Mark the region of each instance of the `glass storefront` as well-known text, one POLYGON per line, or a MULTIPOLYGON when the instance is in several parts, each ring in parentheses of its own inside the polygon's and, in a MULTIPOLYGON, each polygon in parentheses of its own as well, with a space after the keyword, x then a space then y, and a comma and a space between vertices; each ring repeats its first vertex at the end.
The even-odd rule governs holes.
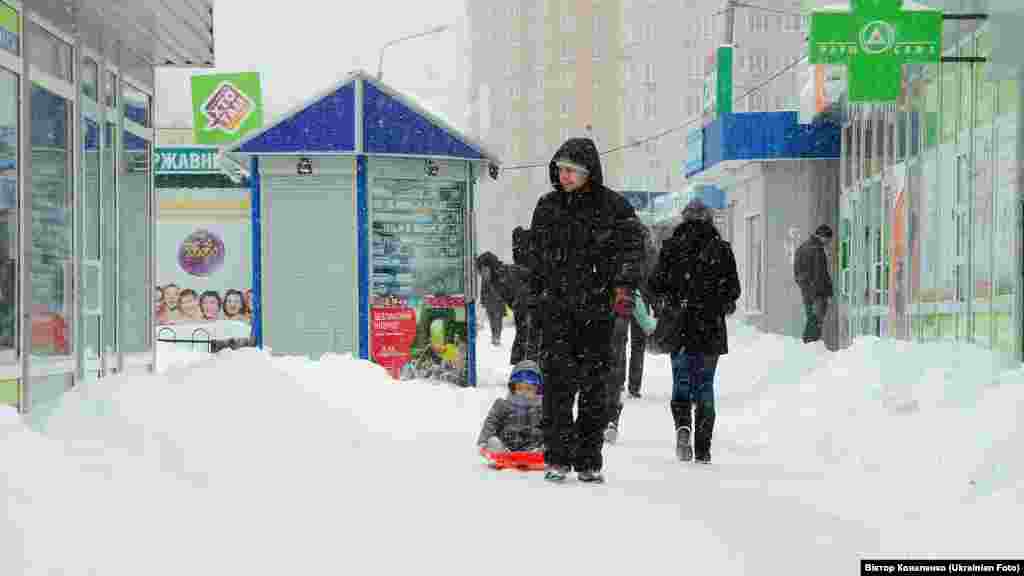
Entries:
MULTIPOLYGON (((81 377, 95 377, 123 364, 146 365, 152 364, 152 323, 151 241, 153 221, 150 164, 152 145, 152 93, 113 72, 124 55, 115 52, 99 55, 77 45, 74 39, 33 15, 29 18, 0 1, 0 47, 6 51, 0 62, 0 403, 31 411, 52 402, 81 377), (30 86, 23 86, 23 73, 31 68, 30 86)), ((81 33, 94 39, 99 32, 86 30, 81 33)))
MULTIPOLYGON (((863 335, 914 339, 918 341, 966 341, 994 351, 999 365, 1006 366, 1021 361, 1021 338, 1018 296, 1021 271, 1018 228, 1019 202, 1017 195, 1019 81, 994 78, 984 62, 945 62, 906 67, 902 97, 895 106, 850 106, 843 141, 844 186, 839 241, 840 297, 847 310, 844 340, 863 335)), ((990 50, 988 27, 982 25, 947 46, 946 56, 989 56, 990 50)))
POLYGON ((19 83, 18 76, 10 71, 0 68, 0 367, 14 373, 0 375, 0 404, 18 405, 19 389, 16 374, 18 358, 18 343, 19 327, 17 311, 17 263, 19 258, 18 239, 18 193, 19 83))

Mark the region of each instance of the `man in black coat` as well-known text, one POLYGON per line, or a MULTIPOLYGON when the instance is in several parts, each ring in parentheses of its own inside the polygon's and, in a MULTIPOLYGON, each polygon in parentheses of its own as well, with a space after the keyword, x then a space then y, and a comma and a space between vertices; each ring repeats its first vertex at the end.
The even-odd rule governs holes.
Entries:
POLYGON ((533 213, 528 261, 531 275, 530 307, 536 309, 541 331, 541 366, 545 375, 544 410, 546 480, 563 481, 573 466, 582 482, 601 482, 603 435, 608 416, 605 403, 605 389, 612 360, 612 333, 615 317, 628 318, 632 316, 632 291, 639 281, 643 252, 641 226, 632 207, 622 196, 604 186, 599 154, 592 139, 572 138, 562 145, 548 167, 554 190, 540 198, 533 213), (572 411, 579 392, 578 417, 574 423, 572 411))
POLYGON ((514 365, 525 359, 535 359, 537 347, 529 318, 529 311, 526 305, 529 288, 529 271, 523 266, 514 264, 510 265, 503 263, 494 253, 486 252, 477 257, 477 267, 489 280, 489 285, 495 299, 501 301, 504 308, 505 302, 512 309, 516 327, 516 334, 509 362, 514 365))
POLYGON ((533 320, 525 306, 529 290, 529 270, 527 266, 528 249, 530 242, 530 230, 517 225, 513 232, 513 266, 509 268, 512 277, 513 309, 516 331, 509 362, 514 365, 525 359, 537 360, 539 348, 539 327, 533 320))
POLYGON ((794 278, 801 292, 806 314, 806 324, 802 339, 806 343, 820 340, 822 336, 822 325, 827 314, 830 301, 833 295, 833 286, 828 267, 826 248, 832 240, 833 234, 829 226, 823 224, 816 229, 815 233, 798 248, 794 256, 794 278))
POLYGON ((696 461, 710 463, 710 448, 715 418, 714 379, 719 357, 728 352, 725 316, 735 312, 740 289, 735 259, 730 244, 722 239, 714 225, 711 211, 700 199, 690 200, 683 212, 683 221, 663 244, 657 265, 649 280, 650 289, 661 302, 661 308, 671 306, 680 311, 678 330, 681 335, 682 348, 670 354, 673 377, 673 389, 670 407, 676 429, 676 454, 681 461, 689 461, 696 455, 696 461), (691 428, 694 432, 692 449, 690 445, 691 428))

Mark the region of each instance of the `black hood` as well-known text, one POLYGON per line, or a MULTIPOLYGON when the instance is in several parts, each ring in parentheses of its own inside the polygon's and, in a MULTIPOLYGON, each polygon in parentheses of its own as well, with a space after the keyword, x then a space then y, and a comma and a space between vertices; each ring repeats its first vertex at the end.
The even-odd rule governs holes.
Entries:
POLYGON ((587 168, 589 172, 588 180, 597 186, 603 186, 603 175, 598 150, 593 140, 589 138, 571 138, 561 146, 553 157, 549 165, 550 180, 555 190, 561 190, 556 162, 559 158, 564 158, 587 168))
POLYGON ((502 262, 496 255, 488 251, 479 255, 476 260, 476 265, 478 270, 485 268, 497 269, 501 266, 502 262))

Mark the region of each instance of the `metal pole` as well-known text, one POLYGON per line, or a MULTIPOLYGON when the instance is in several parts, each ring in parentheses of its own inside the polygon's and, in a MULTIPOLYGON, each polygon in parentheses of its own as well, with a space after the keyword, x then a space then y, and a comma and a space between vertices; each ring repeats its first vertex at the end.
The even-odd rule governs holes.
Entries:
POLYGON ((735 28, 735 16, 736 0, 726 0, 726 5, 724 10, 725 24, 723 31, 723 45, 733 45, 735 40, 734 36, 735 28))
POLYGON ((31 181, 32 148, 31 131, 32 127, 31 104, 32 88, 29 52, 29 30, 31 21, 25 6, 19 11, 22 66, 19 82, 20 100, 18 186, 18 249, 20 253, 18 265, 18 291, 17 304, 18 316, 19 358, 21 365, 21 377, 19 381, 19 412, 26 415, 32 408, 31 387, 31 292, 31 261, 32 257, 31 234, 32 223, 30 209, 32 197, 31 181))

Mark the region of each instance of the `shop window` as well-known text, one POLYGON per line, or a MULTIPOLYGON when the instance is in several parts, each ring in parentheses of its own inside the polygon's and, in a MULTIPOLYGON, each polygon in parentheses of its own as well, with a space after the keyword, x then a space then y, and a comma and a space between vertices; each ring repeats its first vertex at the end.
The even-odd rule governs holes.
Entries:
POLYGON ((764 310, 763 303, 763 250, 761 224, 761 218, 759 214, 746 217, 745 221, 746 243, 746 276, 745 280, 746 308, 747 312, 760 312, 764 310))
MULTIPOLYGON (((117 217, 120 224, 118 235, 118 300, 117 315, 119 348, 126 353, 141 353, 151 349, 152 334, 148 327, 152 308, 152 288, 147 288, 150 221, 150 175, 151 143, 125 129, 122 135, 124 148, 120 188, 117 198, 117 217)), ((126 90, 125 105, 129 102, 126 90)))
POLYGON ((29 61, 43 72, 67 82, 73 81, 72 72, 72 46, 65 42, 33 22, 28 26, 29 34, 29 61))
POLYGON ((72 275, 72 209, 71 202, 73 179, 71 168, 70 129, 69 125, 71 105, 65 99, 37 86, 33 86, 31 106, 32 112, 31 128, 32 158, 31 171, 32 201, 32 259, 30 263, 31 341, 31 353, 38 356, 66 356, 71 354, 70 321, 74 283, 72 275))
POLYGON ((118 83, 118 76, 112 72, 108 71, 105 73, 104 86, 104 98, 106 106, 111 107, 116 107, 118 103, 117 89, 118 83))
POLYGON ((95 102, 98 101, 99 87, 98 64, 90 58, 84 58, 82 65, 82 69, 81 88, 83 96, 95 102))
POLYGON ((3 2, 0 2, 0 48, 14 55, 20 55, 20 25, 19 12, 14 8, 3 2))
MULTIPOLYGON (((19 81, 16 75, 0 67, 0 364, 17 362, 16 352, 18 348, 17 294, 18 228, 18 195, 19 81)), ((0 381, 0 404, 17 404, 17 385, 0 381)))
POLYGON ((957 69, 960 65, 956 63, 941 64, 941 88, 940 101, 941 143, 946 144, 956 141, 960 102, 959 86, 957 69))
POLYGON ((124 82, 123 95, 124 111, 125 119, 144 127, 150 127, 150 97, 143 92, 124 82))

